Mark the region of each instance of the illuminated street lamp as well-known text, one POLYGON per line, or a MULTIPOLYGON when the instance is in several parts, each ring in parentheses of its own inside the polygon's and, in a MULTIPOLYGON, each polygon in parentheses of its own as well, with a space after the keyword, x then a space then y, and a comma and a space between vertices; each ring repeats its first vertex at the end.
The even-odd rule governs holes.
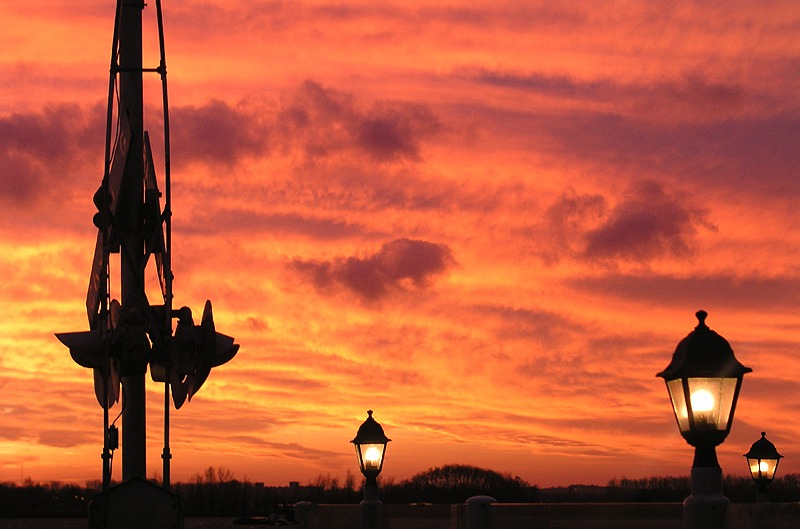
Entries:
POLYGON ((759 500, 766 499, 767 487, 773 480, 780 460, 783 456, 777 452, 775 445, 766 438, 766 432, 761 432, 761 438, 753 443, 748 453, 744 454, 747 459, 748 464, 753 481, 758 484, 759 500))
POLYGON ((372 418, 373 410, 368 410, 368 417, 359 428, 356 437, 351 441, 355 446, 360 469, 366 480, 363 488, 364 492, 364 498, 360 504, 362 521, 361 525, 362 529, 380 529, 380 502, 378 498, 378 492, 377 477, 382 470, 387 443, 391 440, 385 434, 381 425, 372 418))
POLYGON ((355 438, 351 441, 355 446, 360 469, 362 473, 368 481, 372 480, 375 481, 382 469, 386 447, 390 439, 386 436, 382 427, 372 416, 373 410, 368 410, 368 417, 360 427, 355 438))
POLYGON ((687 529, 704 529, 721 528, 725 511, 730 502, 722 493, 722 472, 716 457, 716 446, 722 443, 730 431, 736 405, 744 374, 753 371, 737 361, 728 341, 705 325, 707 313, 701 310, 696 313, 699 322, 696 328, 679 343, 668 367, 657 375, 665 380, 681 435, 695 450, 692 472, 691 494, 684 502, 684 522, 687 529))

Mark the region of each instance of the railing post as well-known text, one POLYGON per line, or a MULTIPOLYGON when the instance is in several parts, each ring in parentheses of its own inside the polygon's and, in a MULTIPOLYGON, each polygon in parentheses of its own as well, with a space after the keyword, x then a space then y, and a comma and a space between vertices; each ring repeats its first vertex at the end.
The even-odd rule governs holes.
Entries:
POLYGON ((473 496, 466 500, 466 529, 495 529, 494 512, 491 505, 497 502, 494 498, 487 496, 473 496))
POLYGON ((300 501, 295 504, 294 512, 295 514, 295 520, 298 525, 298 529, 317 529, 319 525, 318 522, 318 512, 317 505, 308 501, 300 501))

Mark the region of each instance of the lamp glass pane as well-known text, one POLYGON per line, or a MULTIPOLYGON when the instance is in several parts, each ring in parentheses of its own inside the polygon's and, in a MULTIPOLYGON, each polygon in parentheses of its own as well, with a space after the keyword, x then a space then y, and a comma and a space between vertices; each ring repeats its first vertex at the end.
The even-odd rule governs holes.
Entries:
POLYGON ((689 393, 689 406, 694 419, 694 427, 695 431, 710 430, 727 431, 733 404, 737 382, 737 378, 687 378, 689 393))
POLYGON ((667 382, 667 385, 680 431, 684 432, 689 430, 690 426, 688 416, 687 406, 683 389, 682 379, 675 379, 667 382))
POLYGON ((768 459, 748 458, 748 463, 750 467, 750 470, 753 480, 764 480, 771 481, 774 477, 778 462, 778 459, 768 459))
POLYGON ((375 444, 364 444, 358 445, 360 460, 363 471, 381 471, 383 459, 385 448, 385 444, 381 443, 375 444))

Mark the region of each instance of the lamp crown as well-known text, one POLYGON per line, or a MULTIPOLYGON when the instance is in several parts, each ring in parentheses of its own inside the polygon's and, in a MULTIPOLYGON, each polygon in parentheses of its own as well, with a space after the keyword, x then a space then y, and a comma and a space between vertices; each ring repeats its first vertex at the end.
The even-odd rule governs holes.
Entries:
POLYGON ((726 339, 708 327, 705 322, 708 315, 706 311, 700 310, 695 313, 699 323, 677 346, 671 362, 667 368, 657 375, 667 380, 684 377, 739 377, 753 370, 743 365, 735 358, 733 350, 726 339))
POLYGON ((372 417, 373 411, 368 409, 368 417, 359 428, 356 437, 350 442, 358 445, 363 444, 384 444, 392 440, 385 435, 382 426, 372 417))
POLYGON ((744 456, 750 459, 780 459, 784 457, 777 452, 775 445, 773 443, 766 439, 766 432, 761 432, 761 438, 751 445, 749 452, 744 456))

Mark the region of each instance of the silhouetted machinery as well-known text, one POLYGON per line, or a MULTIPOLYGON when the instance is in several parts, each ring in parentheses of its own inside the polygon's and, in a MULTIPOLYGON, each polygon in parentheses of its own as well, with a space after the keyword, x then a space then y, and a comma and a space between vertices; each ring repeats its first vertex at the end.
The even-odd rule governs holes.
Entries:
MULTIPOLYGON (((170 158, 166 73, 161 2, 156 0, 161 62, 157 68, 142 68, 142 12, 147 4, 118 0, 116 8, 108 97, 105 159, 103 181, 92 199, 98 211, 92 219, 98 230, 86 302, 89 330, 55 334, 68 347, 73 360, 81 366, 93 370, 95 395, 104 412, 103 492, 109 489, 113 451, 116 447, 117 426, 109 423, 109 408, 122 399, 123 480, 145 480, 145 377, 148 366, 153 380, 164 384, 164 489, 170 484, 169 420, 170 394, 177 410, 197 393, 209 376, 211 369, 232 360, 239 348, 233 338, 216 331, 211 302, 206 301, 200 322, 196 325, 189 307, 172 310, 170 158), (165 206, 163 210, 148 133, 144 129, 142 76, 148 72, 161 75, 164 118, 165 206), (162 298, 159 304, 150 304, 145 287, 145 268, 151 260, 155 266, 162 298), (119 255, 119 267, 113 266, 120 281, 112 283, 109 263, 112 255, 119 255), (112 284, 120 284, 119 298, 112 296, 112 284)), ((152 494, 148 487, 132 485, 130 490, 144 490, 143 494, 152 494)), ((104 498, 101 503, 107 508, 115 494, 104 498)))
POLYGON ((194 323, 191 308, 183 307, 175 312, 177 323, 173 336, 163 323, 164 306, 151 306, 144 316, 132 311, 123 319, 121 306, 115 298, 110 304, 110 324, 105 332, 96 328, 89 331, 56 334, 59 340, 68 347, 73 360, 83 367, 93 369, 95 393, 99 404, 105 408, 111 408, 120 398, 120 380, 125 377, 143 373, 149 363, 152 380, 169 383, 175 408, 179 410, 187 400, 191 400, 209 376, 211 369, 227 362, 235 356, 239 347, 231 337, 215 331, 211 301, 206 301, 200 325, 194 323))

